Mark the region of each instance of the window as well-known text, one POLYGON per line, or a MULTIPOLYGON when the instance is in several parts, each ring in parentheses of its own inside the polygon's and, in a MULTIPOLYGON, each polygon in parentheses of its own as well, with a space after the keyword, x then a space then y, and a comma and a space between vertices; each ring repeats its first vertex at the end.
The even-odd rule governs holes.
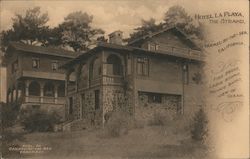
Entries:
POLYGON ((121 60, 118 56, 114 55, 110 55, 107 59, 107 70, 108 74, 113 75, 122 75, 122 64, 121 60))
POLYGON ((149 59, 144 57, 138 57, 137 60, 137 73, 138 75, 147 76, 149 75, 149 59))
POLYGON ((154 93, 149 93, 148 96, 148 102, 151 103, 162 103, 162 94, 154 93))
POLYGON ((154 43, 148 43, 148 50, 152 50, 153 51, 158 50, 159 46, 158 44, 154 43))
POLYGON ((38 69, 40 66, 40 60, 37 58, 33 58, 32 61, 32 68, 38 69))
POLYGON ((58 90, 58 97, 64 97, 65 95, 65 85, 64 84, 60 84, 58 87, 57 92, 58 90))
POLYGON ((12 73, 15 73, 17 71, 18 67, 18 62, 17 59, 14 63, 13 61, 12 68, 12 73))
POLYGON ((52 61, 51 66, 53 71, 58 70, 58 61, 52 61))
POLYGON ((54 97, 54 85, 52 83, 48 82, 46 84, 45 82, 44 89, 44 96, 53 97, 54 97))

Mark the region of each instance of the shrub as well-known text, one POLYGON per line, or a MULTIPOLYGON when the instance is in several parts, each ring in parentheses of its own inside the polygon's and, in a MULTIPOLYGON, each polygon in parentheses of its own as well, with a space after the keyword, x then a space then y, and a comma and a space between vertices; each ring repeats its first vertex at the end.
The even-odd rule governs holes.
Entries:
POLYGON ((204 111, 202 110, 204 109, 200 109, 195 115, 193 121, 192 130, 191 128, 191 133, 192 139, 196 141, 201 141, 202 143, 206 137, 208 133, 207 123, 208 125, 208 123, 206 115, 204 111))
POLYGON ((123 112, 119 111, 115 112, 113 112, 110 116, 106 123, 105 128, 108 135, 112 137, 119 137, 121 135, 127 134, 129 130, 129 126, 131 121, 129 115, 123 112))
POLYGON ((153 115, 153 117, 151 120, 150 119, 148 124, 151 125, 165 125, 170 124, 173 119, 173 116, 172 115, 167 113, 155 112, 153 115))
POLYGON ((15 123, 16 122, 19 111, 21 105, 19 101, 17 102, 15 102, 7 104, 2 102, 0 104, 1 122, 0 127, 4 127, 5 128, 13 126, 15 123))
POLYGON ((60 119, 59 115, 58 114, 54 112, 52 113, 46 112, 42 110, 38 109, 34 109, 30 108, 32 109, 26 109, 22 111, 21 116, 21 123, 24 127, 24 129, 30 132, 38 131, 40 132, 53 131, 53 129, 54 125, 59 123, 60 119))

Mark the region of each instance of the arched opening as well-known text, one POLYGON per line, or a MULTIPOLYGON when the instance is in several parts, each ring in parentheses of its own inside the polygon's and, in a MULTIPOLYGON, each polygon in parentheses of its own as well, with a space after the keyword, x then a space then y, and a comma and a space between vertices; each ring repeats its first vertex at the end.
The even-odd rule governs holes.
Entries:
POLYGON ((87 65, 86 64, 82 64, 79 70, 78 83, 79 87, 82 88, 87 87, 88 76, 88 72, 87 65))
POLYGON ((50 82, 46 82, 44 86, 44 96, 50 97, 54 97, 54 87, 53 83, 50 82))
POLYGON ((107 68, 108 74, 113 75, 122 75, 122 65, 121 60, 118 56, 114 55, 110 55, 107 59, 107 65, 108 63, 107 68))
POLYGON ((57 92, 58 90, 58 97, 64 97, 65 95, 65 85, 64 84, 60 84, 58 87, 57 92))
POLYGON ((40 96, 40 86, 38 82, 34 81, 30 83, 29 88, 29 95, 36 96, 40 96))
POLYGON ((23 82, 19 82, 18 85, 18 99, 23 97, 25 92, 25 84, 23 82))
POLYGON ((90 64, 90 69, 89 73, 90 81, 92 79, 96 79, 97 78, 101 75, 101 71, 100 60, 97 58, 95 58, 90 64))

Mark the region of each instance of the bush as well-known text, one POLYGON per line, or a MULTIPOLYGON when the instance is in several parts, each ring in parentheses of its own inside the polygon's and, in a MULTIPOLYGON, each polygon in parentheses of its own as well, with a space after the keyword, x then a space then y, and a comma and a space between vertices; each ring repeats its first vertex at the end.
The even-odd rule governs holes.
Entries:
POLYGON ((206 115, 204 111, 202 110, 204 109, 200 109, 195 115, 193 121, 192 130, 191 128, 191 133, 192 139, 196 141, 201 141, 202 143, 206 137, 208 133, 208 129, 207 125, 208 123, 206 115))
POLYGON ((18 102, 20 101, 16 102, 15 102, 7 104, 2 102, 1 101, 0 106, 1 120, 0 127, 4 127, 5 128, 10 127, 14 125, 17 119, 18 114, 20 109, 21 104, 18 102))
POLYGON ((112 137, 119 137, 121 135, 128 134, 130 124, 131 120, 130 116, 123 112, 119 111, 117 112, 113 112, 110 116, 108 120, 106 122, 105 128, 108 135, 112 137))
POLYGON ((173 115, 165 113, 157 112, 156 111, 153 115, 153 117, 149 122, 148 124, 151 125, 165 125, 170 124, 173 119, 173 115))
POLYGON ((31 108, 32 109, 26 109, 22 111, 21 116, 21 123, 24 127, 24 129, 30 132, 38 131, 40 132, 53 131, 53 129, 54 125, 59 123, 60 119, 59 115, 56 113, 55 112, 51 113, 47 112, 44 111, 39 109, 35 109, 31 108))

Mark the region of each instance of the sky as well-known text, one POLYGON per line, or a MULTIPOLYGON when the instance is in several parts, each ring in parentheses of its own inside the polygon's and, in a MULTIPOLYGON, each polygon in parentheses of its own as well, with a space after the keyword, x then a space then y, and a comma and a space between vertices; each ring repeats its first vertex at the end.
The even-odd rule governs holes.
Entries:
POLYGON ((62 22, 65 17, 70 13, 76 11, 82 11, 94 16, 93 23, 93 27, 102 28, 105 32, 106 35, 116 30, 120 30, 124 32, 124 36, 126 37, 132 32, 134 28, 138 27, 141 23, 141 19, 147 20, 151 18, 155 18, 158 23, 162 21, 165 13, 168 9, 170 7, 176 4, 180 4, 187 7, 187 11, 192 13, 192 4, 188 3, 189 2, 184 0, 178 2, 166 0, 139 0, 135 1, 131 0, 94 0, 90 1, 84 0, 50 0, 52 1, 36 0, 30 1, 24 0, 20 0, 16 1, 12 0, 0 0, 1 5, 0 12, 1 15, 0 20, 0 31, 10 29, 12 24, 12 17, 17 13, 24 13, 28 8, 32 8, 40 5, 42 12, 48 12, 49 18, 48 25, 52 27, 57 25, 62 22))

